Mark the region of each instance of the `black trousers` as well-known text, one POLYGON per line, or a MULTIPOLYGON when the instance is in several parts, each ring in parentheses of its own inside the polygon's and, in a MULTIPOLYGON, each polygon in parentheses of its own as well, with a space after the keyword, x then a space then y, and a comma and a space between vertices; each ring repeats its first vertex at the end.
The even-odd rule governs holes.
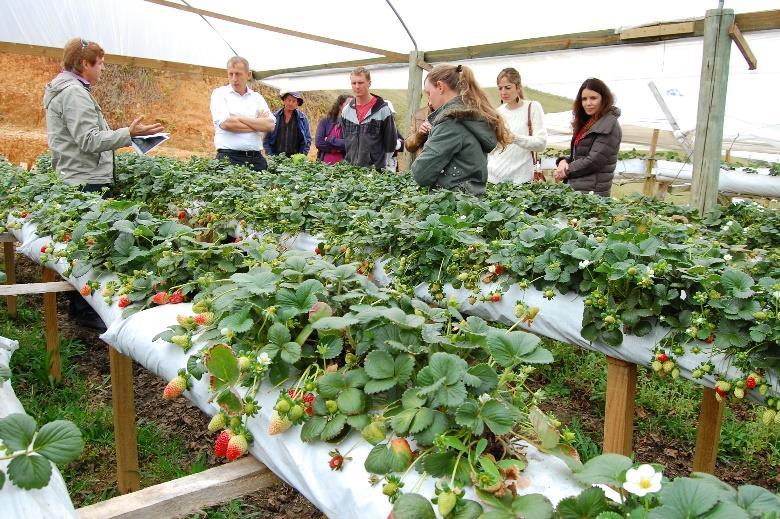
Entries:
POLYGON ((248 151, 224 149, 218 149, 216 157, 219 160, 227 159, 230 163, 240 165, 245 165, 256 171, 262 171, 267 169, 267 163, 260 151, 248 151))

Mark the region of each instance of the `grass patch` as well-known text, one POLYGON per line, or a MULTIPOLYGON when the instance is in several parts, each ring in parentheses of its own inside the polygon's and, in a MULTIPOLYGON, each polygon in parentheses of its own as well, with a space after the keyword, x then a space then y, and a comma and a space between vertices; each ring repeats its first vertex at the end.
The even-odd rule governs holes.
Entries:
MULTIPOLYGON (((63 379, 62 385, 49 382, 42 318, 41 312, 20 300, 17 321, 10 320, 4 307, 0 308, 0 335, 18 340, 21 345, 11 358, 12 382, 15 391, 26 412, 41 424, 60 419, 73 421, 81 431, 86 445, 80 459, 60 468, 75 507, 85 506, 118 495, 115 486, 116 471, 113 414, 110 399, 110 381, 107 376, 100 376, 80 369, 79 360, 90 353, 83 341, 60 336, 60 344, 63 379)), ((187 461, 191 457, 183 440, 159 425, 145 420, 138 420, 137 432, 142 488, 204 470, 207 466, 207 457, 203 453, 192 464, 187 461)))

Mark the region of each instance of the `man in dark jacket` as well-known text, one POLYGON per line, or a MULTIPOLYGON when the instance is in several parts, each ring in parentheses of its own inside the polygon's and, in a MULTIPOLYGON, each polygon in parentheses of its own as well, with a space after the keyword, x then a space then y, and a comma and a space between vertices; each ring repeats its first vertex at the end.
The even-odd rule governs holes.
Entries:
POLYGON ((273 155, 285 153, 288 157, 297 154, 308 154, 311 143, 310 127, 306 115, 298 109, 303 103, 302 93, 298 92, 284 92, 281 96, 285 106, 275 112, 276 125, 273 131, 266 134, 264 141, 264 146, 268 154, 273 155))
POLYGON ((374 168, 380 170, 386 166, 386 154, 395 151, 397 144, 397 132, 391 110, 386 101, 380 97, 370 93, 370 72, 362 67, 357 67, 350 75, 352 89, 355 96, 352 102, 345 106, 342 112, 342 125, 346 151, 345 160, 350 163, 361 166, 374 168))

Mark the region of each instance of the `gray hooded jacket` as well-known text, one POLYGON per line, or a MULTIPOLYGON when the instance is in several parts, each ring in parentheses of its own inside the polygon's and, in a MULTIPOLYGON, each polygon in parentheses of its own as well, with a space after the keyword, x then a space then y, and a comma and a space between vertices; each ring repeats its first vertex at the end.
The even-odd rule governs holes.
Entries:
POLYGON ((68 184, 107 184, 113 182, 113 150, 131 145, 129 128, 124 128, 114 131, 108 127, 98 102, 72 72, 62 72, 45 87, 44 102, 48 135, 48 145, 52 155, 52 165, 68 184))

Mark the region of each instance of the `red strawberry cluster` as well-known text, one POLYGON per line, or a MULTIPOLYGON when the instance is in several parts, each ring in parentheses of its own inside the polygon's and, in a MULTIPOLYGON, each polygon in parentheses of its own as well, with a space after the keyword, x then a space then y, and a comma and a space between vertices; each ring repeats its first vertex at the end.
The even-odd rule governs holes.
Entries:
POLYGON ((184 301, 183 293, 179 290, 175 290, 171 295, 164 291, 160 291, 156 293, 152 296, 152 302, 158 305, 171 304, 178 304, 184 301))
POLYGON ((313 412, 313 403, 315 399, 315 395, 311 392, 307 392, 302 394, 294 389, 291 388, 288 392, 289 396, 294 401, 301 401, 303 404, 305 413, 309 416, 311 416, 313 412))
POLYGON ((127 295, 121 295, 119 299, 118 304, 119 308, 125 308, 131 304, 132 302, 127 295))
POLYGON ((243 433, 233 434, 229 429, 225 429, 218 435, 214 445, 214 455, 218 458, 224 457, 232 461, 244 455, 248 449, 248 442, 247 438, 243 433))

